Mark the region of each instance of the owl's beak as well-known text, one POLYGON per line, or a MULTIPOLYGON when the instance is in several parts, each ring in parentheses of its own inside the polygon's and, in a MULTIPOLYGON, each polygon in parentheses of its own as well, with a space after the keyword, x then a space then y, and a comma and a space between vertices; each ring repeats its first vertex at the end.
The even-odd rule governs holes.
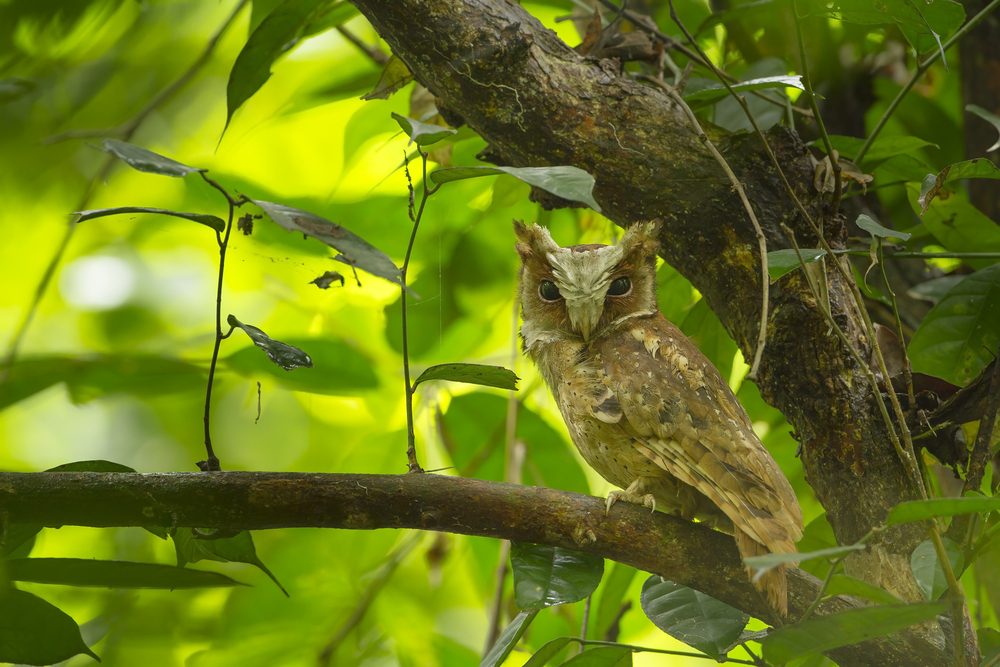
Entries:
POLYGON ((572 326, 583 338, 587 343, 603 313, 603 299, 596 299, 586 298, 572 301, 567 298, 567 310, 572 326))

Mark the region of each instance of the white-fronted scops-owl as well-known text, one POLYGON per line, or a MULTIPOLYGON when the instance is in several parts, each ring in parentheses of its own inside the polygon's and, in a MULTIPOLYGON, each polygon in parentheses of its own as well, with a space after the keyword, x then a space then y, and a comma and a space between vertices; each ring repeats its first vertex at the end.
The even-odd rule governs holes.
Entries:
MULTIPOLYGON (((631 225, 617 245, 557 246, 546 229, 514 222, 522 264, 518 289, 523 318, 521 333, 525 350, 539 368, 559 406, 573 441, 585 460, 604 478, 624 491, 612 490, 607 499, 607 510, 618 500, 641 504, 688 519, 695 519, 734 535, 742 556, 795 552, 802 530, 801 508, 786 478, 754 432, 748 416, 717 369, 657 308, 655 290, 658 222, 631 225)), ((784 568, 768 571, 756 584, 766 593, 769 603, 783 614, 788 610, 784 568)))

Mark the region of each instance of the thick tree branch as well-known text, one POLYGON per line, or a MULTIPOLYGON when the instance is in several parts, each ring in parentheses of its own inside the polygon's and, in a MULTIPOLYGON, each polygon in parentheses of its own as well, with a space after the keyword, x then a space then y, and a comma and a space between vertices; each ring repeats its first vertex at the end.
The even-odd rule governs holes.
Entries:
MULTIPOLYGON (((779 622, 763 596, 750 584, 732 538, 694 523, 620 502, 606 516, 602 499, 549 489, 433 475, 370 475, 238 472, 145 474, 131 473, 66 473, 0 473, 0 514, 7 525, 193 527, 232 530, 254 530, 295 527, 319 527, 356 530, 389 528, 439 531, 554 545, 593 553, 690 586, 771 623, 779 622)), ((945 667, 949 657, 913 630, 833 651, 830 656, 842 665, 945 667)), ((820 581, 800 569, 788 571, 789 617, 798 618, 816 597, 820 581)), ((814 615, 825 615, 857 606, 855 602, 842 596, 819 605, 814 615)))

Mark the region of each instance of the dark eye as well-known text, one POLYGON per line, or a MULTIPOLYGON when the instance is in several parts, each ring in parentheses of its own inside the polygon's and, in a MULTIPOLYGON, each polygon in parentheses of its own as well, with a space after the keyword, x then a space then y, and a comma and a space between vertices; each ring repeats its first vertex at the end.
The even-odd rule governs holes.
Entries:
POLYGON ((552 281, 542 281, 539 288, 539 292, 540 296, 544 301, 551 302, 557 301, 561 298, 561 294, 557 286, 552 281))
POLYGON ((627 294, 631 291, 631 283, 628 277, 623 276, 612 281, 607 292, 608 296, 623 296, 627 294))

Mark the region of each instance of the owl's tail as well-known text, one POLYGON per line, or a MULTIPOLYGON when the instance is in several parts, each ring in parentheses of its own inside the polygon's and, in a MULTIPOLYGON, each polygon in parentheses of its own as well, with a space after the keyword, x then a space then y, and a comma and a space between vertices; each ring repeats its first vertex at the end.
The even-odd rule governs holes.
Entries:
MULTIPOLYGON (((783 616, 787 616, 787 590, 785 566, 780 566, 765 573, 755 584, 757 588, 765 593, 769 604, 783 616)), ((739 551, 743 557, 761 556, 771 553, 766 547, 750 537, 749 535, 736 527, 735 535, 739 551)), ((746 567, 747 573, 752 576, 753 572, 750 567, 746 567)))

